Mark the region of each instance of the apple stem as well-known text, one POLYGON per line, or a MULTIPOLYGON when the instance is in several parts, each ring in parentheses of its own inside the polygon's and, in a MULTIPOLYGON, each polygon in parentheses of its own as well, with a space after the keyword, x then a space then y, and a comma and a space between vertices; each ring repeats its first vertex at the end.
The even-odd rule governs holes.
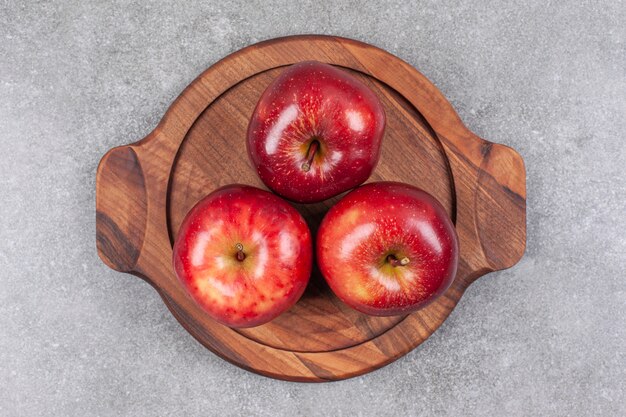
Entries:
POLYGON ((307 160, 303 163, 301 167, 304 172, 308 172, 310 169, 314 158, 319 148, 320 144, 318 140, 313 140, 311 143, 307 152, 307 157, 306 155, 307 160))
POLYGON ((241 262, 247 257, 243 251, 243 246, 241 243, 237 243, 235 246, 236 250, 237 248, 236 259, 241 262))
POLYGON ((403 257, 402 259, 398 259, 395 255, 391 254, 389 255, 388 255, 386 259, 393 267, 402 266, 408 265, 410 261, 408 257, 403 257))

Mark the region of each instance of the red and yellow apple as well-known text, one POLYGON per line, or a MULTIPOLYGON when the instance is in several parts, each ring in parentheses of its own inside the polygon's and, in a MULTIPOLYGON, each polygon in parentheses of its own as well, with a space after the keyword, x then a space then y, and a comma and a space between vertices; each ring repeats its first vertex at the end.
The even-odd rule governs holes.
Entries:
POLYGON ((385 112, 377 96, 366 86, 347 72, 327 64, 312 61, 294 64, 283 71, 264 91, 252 115, 247 132, 247 147, 250 158, 262 181, 276 193, 290 200, 303 203, 320 202, 355 187, 367 180, 379 160, 381 142, 385 126, 385 112))
POLYGON ((347 304, 366 314, 383 316, 405 314, 424 307, 444 292, 454 279, 457 270, 459 247, 454 225, 445 210, 435 198, 421 189, 405 184, 389 182, 367 184, 353 190, 328 211, 322 222, 317 237, 317 259, 321 272, 336 295, 347 304))
POLYGON ((186 216, 181 226, 174 245, 173 260, 175 272, 189 294, 207 314, 222 324, 233 327, 252 327, 268 322, 294 305, 301 296, 308 282, 312 266, 312 243, 310 231, 304 219, 290 204, 269 192, 245 185, 231 185, 216 190, 197 203, 186 216))

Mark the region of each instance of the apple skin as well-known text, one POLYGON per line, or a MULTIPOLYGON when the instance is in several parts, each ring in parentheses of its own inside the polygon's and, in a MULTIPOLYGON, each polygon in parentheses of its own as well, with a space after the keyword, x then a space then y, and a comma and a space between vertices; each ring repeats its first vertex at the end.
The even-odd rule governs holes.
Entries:
POLYGON ((319 202, 353 188, 366 181, 378 162, 386 120, 383 106, 372 90, 345 71, 323 63, 308 61, 292 65, 282 72, 264 91, 252 115, 247 132, 247 147, 250 158, 262 181, 276 193, 292 201, 303 203, 319 202))
POLYGON ((329 210, 322 222, 317 235, 317 260, 322 273, 334 293, 348 305, 359 311, 370 315, 387 316, 410 313, 424 307, 444 292, 452 282, 456 274, 459 249, 458 240, 454 226, 446 211, 434 197, 422 190, 406 184, 391 182, 378 182, 364 185, 352 191, 329 210))
POLYGON ((230 327, 253 327, 268 322, 295 304, 304 291, 310 277, 312 265, 312 242, 310 230, 301 215, 287 202, 269 192, 245 185, 229 185, 216 190, 197 203, 188 213, 181 226, 173 249, 173 263, 176 274, 191 297, 215 320, 230 327))

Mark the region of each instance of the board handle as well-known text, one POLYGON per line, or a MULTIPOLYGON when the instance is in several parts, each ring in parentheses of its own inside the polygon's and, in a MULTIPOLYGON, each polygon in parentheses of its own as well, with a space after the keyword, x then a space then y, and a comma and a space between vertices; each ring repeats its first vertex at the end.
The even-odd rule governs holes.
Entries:
POLYGON ((506 146, 490 142, 479 137, 463 126, 460 121, 456 130, 451 129, 438 136, 446 151, 454 180, 457 209, 456 214, 456 227, 461 243, 461 258, 465 264, 460 266, 457 280, 464 289, 481 276, 491 272, 506 269, 516 264, 524 254, 526 241, 526 177, 523 159, 515 150, 506 146))
POLYGON ((482 152, 483 157, 478 170, 477 186, 475 190, 475 207, 474 214, 480 245, 491 270, 500 270, 509 268, 516 264, 524 254, 526 242, 526 173, 523 159, 516 151, 509 147, 485 141, 482 147, 482 152))
POLYGON ((145 182, 142 168, 133 145, 112 148, 101 160, 96 175, 96 242, 98 253, 103 262, 111 268, 121 272, 132 272, 137 262, 143 244, 147 221, 147 200, 145 182))

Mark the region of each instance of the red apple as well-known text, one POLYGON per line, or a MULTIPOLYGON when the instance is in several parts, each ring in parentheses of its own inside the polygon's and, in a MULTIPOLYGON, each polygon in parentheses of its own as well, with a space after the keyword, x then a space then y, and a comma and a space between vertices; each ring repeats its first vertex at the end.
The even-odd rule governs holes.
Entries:
POLYGON ((302 203, 318 202, 327 199, 350 189, 364 182, 370 175, 379 159, 381 141, 385 125, 385 114, 381 102, 369 88, 345 71, 320 62, 302 62, 288 67, 267 87, 255 109, 248 127, 247 138, 248 153, 262 181, 271 189, 285 198, 302 203))
POLYGON ((330 209, 322 221, 317 238, 317 255, 320 269, 331 288, 339 298, 352 307, 366 314, 383 316, 405 314, 426 306, 447 289, 455 277, 458 261, 458 242, 454 226, 446 211, 434 197, 424 191, 409 185, 391 182, 369 183, 352 191, 330 209))
POLYGON ((173 261, 176 274, 190 295, 211 317, 225 325, 233 327, 252 327, 268 322, 295 304, 302 294, 308 282, 312 266, 312 243, 310 231, 304 219, 290 204, 269 192, 245 185, 231 185, 216 190, 197 203, 187 215, 182 224, 174 246, 173 261))

